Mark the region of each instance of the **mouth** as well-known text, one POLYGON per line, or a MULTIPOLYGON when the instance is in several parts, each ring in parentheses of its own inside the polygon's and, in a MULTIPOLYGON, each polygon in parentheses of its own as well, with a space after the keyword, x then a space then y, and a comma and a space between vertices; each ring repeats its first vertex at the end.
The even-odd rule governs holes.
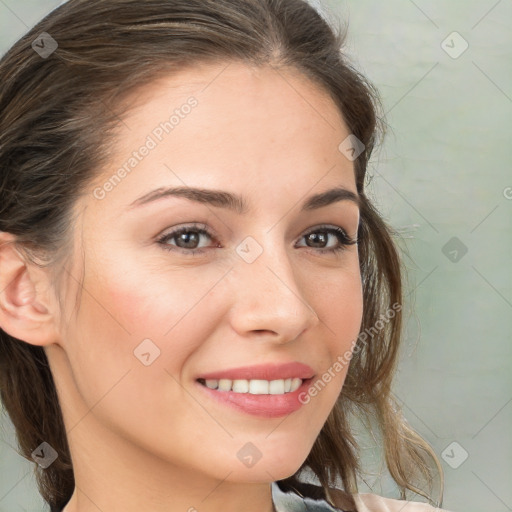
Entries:
POLYGON ((313 377, 306 379, 297 378, 277 379, 270 381, 258 379, 245 380, 241 379, 211 379, 199 378, 195 380, 197 388, 208 398, 222 407, 226 406, 240 413, 246 414, 267 419, 272 418, 283 417, 301 409, 309 400, 305 401, 303 397, 307 395, 313 377))
POLYGON ((197 379, 200 384, 210 389, 225 392, 230 392, 243 394, 264 395, 282 395, 294 392, 302 386, 304 382, 310 381, 312 379, 303 379, 295 377, 293 378, 271 380, 255 379, 248 380, 242 379, 205 379, 201 378, 197 379))
POLYGON ((273 418, 290 414, 298 410, 310 400, 305 400, 308 394, 308 390, 315 375, 314 371, 309 365, 296 361, 269 363, 218 370, 196 376, 195 384, 202 395, 210 399, 221 406, 228 406, 242 413, 269 418, 273 418))

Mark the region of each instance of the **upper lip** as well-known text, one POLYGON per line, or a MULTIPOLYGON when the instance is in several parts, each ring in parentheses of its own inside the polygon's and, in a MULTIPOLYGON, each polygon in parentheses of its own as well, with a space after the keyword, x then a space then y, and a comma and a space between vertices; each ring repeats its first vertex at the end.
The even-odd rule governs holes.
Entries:
POLYGON ((303 363, 297 362, 291 362, 280 364, 264 364, 251 366, 247 366, 229 369, 216 371, 200 375, 197 379, 202 379, 217 380, 221 379, 240 380, 251 380, 255 379, 266 380, 275 380, 293 378, 295 377, 304 380, 314 377, 314 370, 309 366, 303 363))

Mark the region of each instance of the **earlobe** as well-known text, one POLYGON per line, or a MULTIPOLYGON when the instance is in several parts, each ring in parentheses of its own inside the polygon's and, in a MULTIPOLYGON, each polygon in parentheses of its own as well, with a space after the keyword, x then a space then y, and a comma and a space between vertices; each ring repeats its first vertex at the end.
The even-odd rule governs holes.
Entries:
POLYGON ((44 279, 46 277, 43 273, 25 260, 14 244, 15 237, 8 233, 0 232, 0 328, 10 335, 20 340, 39 346, 51 344, 56 338, 57 334, 54 329, 54 318, 44 299, 37 296, 37 287, 34 278, 36 274, 44 279))

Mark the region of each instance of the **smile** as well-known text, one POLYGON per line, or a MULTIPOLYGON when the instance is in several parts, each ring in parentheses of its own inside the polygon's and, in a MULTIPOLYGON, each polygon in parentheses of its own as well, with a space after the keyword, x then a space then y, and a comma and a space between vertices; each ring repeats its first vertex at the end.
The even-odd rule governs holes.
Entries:
POLYGON ((233 380, 229 379, 197 379, 201 384, 213 390, 224 391, 231 391, 237 393, 247 393, 257 395, 279 395, 296 391, 302 385, 303 380, 299 378, 290 378, 286 379, 268 380, 254 379, 250 380, 240 379, 233 380))

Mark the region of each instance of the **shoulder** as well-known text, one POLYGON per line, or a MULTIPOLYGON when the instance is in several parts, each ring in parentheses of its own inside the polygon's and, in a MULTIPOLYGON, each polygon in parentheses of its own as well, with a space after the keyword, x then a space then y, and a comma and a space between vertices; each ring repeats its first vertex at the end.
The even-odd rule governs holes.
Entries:
POLYGON ((352 497, 356 505, 357 512, 450 512, 446 510, 434 507, 426 503, 385 498, 375 494, 364 493, 362 494, 353 494, 352 497))
POLYGON ((434 507, 426 503, 392 499, 373 494, 351 494, 341 489, 330 487, 326 497, 322 487, 316 485, 295 480, 292 485, 284 482, 273 482, 272 487, 273 497, 277 512, 399 512, 450 512, 450 511, 434 507))
POLYGON ((434 507, 426 503, 401 500, 387 498, 374 494, 367 493, 359 494, 351 494, 339 489, 330 488, 329 493, 332 500, 337 509, 345 511, 366 512, 450 512, 450 511, 434 507))

